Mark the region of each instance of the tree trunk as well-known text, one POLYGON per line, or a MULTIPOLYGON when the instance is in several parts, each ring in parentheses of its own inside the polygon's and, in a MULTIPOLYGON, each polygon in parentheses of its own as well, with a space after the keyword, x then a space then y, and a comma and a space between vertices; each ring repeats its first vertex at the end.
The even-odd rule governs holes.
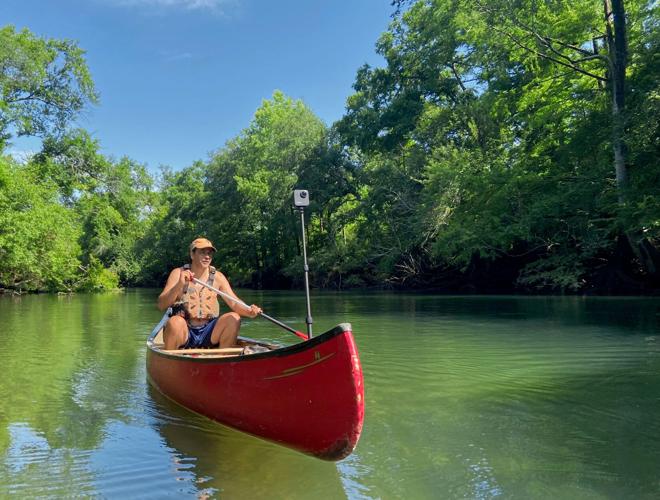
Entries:
MULTIPOLYGON (((628 175, 626 161, 625 128, 626 122, 625 91, 626 71, 628 62, 625 6, 623 0, 604 0, 606 35, 609 55, 610 69, 610 81, 612 97, 612 136, 614 160, 619 205, 624 205, 627 200, 628 175)), ((660 253, 641 232, 625 230, 625 234, 632 250, 646 273, 652 277, 656 278, 660 269, 660 253)))
POLYGON ((626 200, 626 190, 628 182, 628 174, 626 164, 626 154, 624 138, 625 130, 625 83, 627 63, 627 47, 625 9, 622 0, 604 0, 606 35, 609 55, 610 69, 609 67, 612 101, 612 134, 614 161, 619 202, 623 204, 626 200))

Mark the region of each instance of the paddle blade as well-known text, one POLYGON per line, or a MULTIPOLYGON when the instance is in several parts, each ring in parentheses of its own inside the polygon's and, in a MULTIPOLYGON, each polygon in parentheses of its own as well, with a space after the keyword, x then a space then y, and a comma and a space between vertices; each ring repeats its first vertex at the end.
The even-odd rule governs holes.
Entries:
POLYGON ((294 331, 291 333, 293 333, 304 340, 308 340, 310 338, 305 333, 298 331, 294 331))

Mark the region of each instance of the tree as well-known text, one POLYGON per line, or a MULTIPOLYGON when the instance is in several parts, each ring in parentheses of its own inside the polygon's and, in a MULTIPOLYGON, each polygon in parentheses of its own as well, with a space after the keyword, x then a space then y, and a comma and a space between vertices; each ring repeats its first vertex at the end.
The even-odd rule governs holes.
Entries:
POLYGON ((34 135, 38 136, 57 135, 64 131, 66 127, 88 103, 96 103, 98 98, 84 58, 84 51, 71 41, 39 38, 27 30, 16 32, 13 26, 0 27, 0 144, 0 150, 12 136, 34 135))
POLYGON ((215 155, 208 167, 208 186, 209 196, 206 212, 212 231, 223 240, 219 251, 222 261, 234 266, 235 275, 256 285, 272 285, 282 280, 281 270, 296 252, 294 220, 290 212, 292 190, 297 183, 303 165, 324 141, 325 126, 302 101, 289 98, 277 90, 270 100, 265 100, 256 112, 250 125, 215 155), (247 276, 251 270, 255 276, 247 276))
POLYGON ((76 129, 68 131, 58 137, 49 136, 44 139, 41 151, 32 158, 28 166, 39 180, 57 186, 60 196, 60 201, 77 215, 83 230, 80 240, 82 254, 81 259, 83 267, 91 274, 100 278, 91 278, 106 285, 90 285, 92 289, 104 288, 115 288, 120 284, 134 283, 140 272, 134 246, 145 230, 148 213, 153 202, 153 181, 145 167, 125 157, 117 161, 106 157, 99 152, 100 146, 85 130, 76 129))
POLYGON ((59 189, 62 202, 67 206, 73 207, 83 193, 95 191, 106 184, 109 174, 112 169, 112 163, 99 152, 100 147, 99 142, 91 137, 87 131, 80 129, 74 129, 57 136, 50 135, 44 138, 41 151, 34 156, 30 162, 37 176, 42 179, 52 181, 59 189))
MULTIPOLYGON (((492 274, 491 262, 511 271, 506 279, 519 285, 572 290, 593 286, 611 265, 643 279, 652 279, 652 261, 643 261, 646 273, 637 270, 634 259, 624 255, 616 242, 623 226, 627 234, 647 234, 646 242, 657 240, 657 207, 652 179, 657 177, 657 154, 637 124, 626 120, 623 131, 628 134, 635 128, 641 150, 633 156, 644 163, 636 168, 633 182, 628 182, 630 164, 621 164, 614 131, 621 131, 607 105, 623 87, 613 82, 612 72, 628 62, 626 96, 636 96, 636 111, 653 106, 651 79, 635 76, 652 74, 653 57, 642 58, 658 44, 647 2, 627 3, 630 46, 622 59, 621 10, 604 17, 601 3, 593 1, 547 3, 531 1, 428 0, 413 2, 393 2, 398 7, 389 30, 381 36, 376 49, 385 57, 385 68, 362 68, 356 77, 355 94, 349 98, 347 114, 337 126, 346 145, 363 153, 361 172, 388 172, 386 165, 399 165, 400 176, 391 170, 380 178, 365 178, 364 190, 373 202, 389 191, 410 208, 407 214, 399 211, 397 203, 364 204, 365 226, 386 228, 398 220, 397 237, 413 226, 418 235, 403 246, 393 239, 377 238, 389 251, 380 253, 387 260, 399 254, 394 268, 441 270, 448 266, 458 266, 465 278, 492 274), (365 211, 379 205, 379 211, 365 211)), ((636 112, 655 131, 658 123, 648 113, 636 112)))
MULTIPOLYGON (((593 80, 609 96, 611 113, 611 148, 619 203, 624 210, 630 198, 627 144, 627 133, 630 128, 629 119, 630 112, 626 103, 630 82, 630 63, 640 66, 639 54, 644 52, 644 42, 648 43, 650 33, 643 34, 652 16, 653 3, 643 0, 627 1, 628 10, 623 0, 585 0, 578 2, 552 4, 529 1, 518 2, 514 5, 507 1, 489 1, 473 0, 474 7, 502 40, 499 43, 510 43, 534 57, 593 80), (631 47, 628 41, 631 35, 636 43, 631 47)), ((646 271, 652 275, 660 275, 660 253, 642 231, 628 227, 623 229, 632 249, 646 271)), ((494 46, 498 43, 492 39, 494 46)))
POLYGON ((187 247, 193 239, 202 235, 213 237, 213 227, 205 214, 205 206, 208 202, 209 194, 205 188, 206 165, 200 161, 177 172, 164 169, 158 186, 158 195, 145 221, 146 227, 144 233, 136 242, 136 251, 139 256, 140 268, 138 283, 150 285, 163 285, 171 268, 183 265, 188 260, 187 247))
POLYGON ((153 181, 143 166, 125 157, 117 161, 108 162, 108 168, 104 176, 103 182, 94 189, 82 194, 75 207, 81 218, 83 233, 80 241, 83 252, 82 262, 92 270, 99 263, 118 277, 118 283, 125 285, 136 282, 141 272, 137 253, 135 247, 146 231, 149 212, 153 203, 152 188, 153 181))
POLYGON ((41 182, 28 167, 19 165, 4 157, 0 158, 0 287, 20 292, 46 290, 51 291, 72 290, 77 287, 80 249, 78 242, 80 227, 75 214, 58 203, 56 185, 41 182))
MULTIPOLYGON (((358 213, 359 183, 356 170, 356 162, 343 147, 335 130, 331 128, 325 137, 302 164, 299 173, 297 186, 311 190, 310 205, 306 211, 308 249, 313 271, 312 277, 318 285, 325 288, 332 287, 340 289, 346 285, 356 285, 363 281, 361 276, 364 272, 362 254, 356 242, 353 230, 356 226, 355 217, 358 213)), ((302 284, 302 244, 298 242, 298 256, 284 268, 283 273, 295 283, 302 284)), ((300 230, 296 227, 293 231, 298 241, 300 230)), ((292 213, 291 218, 298 218, 292 213)))

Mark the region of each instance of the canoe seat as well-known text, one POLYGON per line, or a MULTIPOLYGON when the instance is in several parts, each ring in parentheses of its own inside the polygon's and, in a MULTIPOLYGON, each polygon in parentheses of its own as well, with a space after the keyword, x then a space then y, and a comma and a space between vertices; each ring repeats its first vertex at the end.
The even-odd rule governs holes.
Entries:
POLYGON ((247 355, 248 354, 253 354, 263 352, 268 352, 271 350, 270 349, 264 346, 260 345, 247 345, 244 349, 243 353, 247 355))
POLYGON ((253 344, 240 339, 238 343, 241 347, 219 348, 187 349, 178 349, 168 350, 164 349, 163 329, 161 329, 153 339, 151 344, 153 348, 157 349, 169 354, 195 355, 197 356, 202 355, 206 357, 238 356, 244 354, 253 354, 261 352, 267 352, 279 346, 269 346, 253 344))

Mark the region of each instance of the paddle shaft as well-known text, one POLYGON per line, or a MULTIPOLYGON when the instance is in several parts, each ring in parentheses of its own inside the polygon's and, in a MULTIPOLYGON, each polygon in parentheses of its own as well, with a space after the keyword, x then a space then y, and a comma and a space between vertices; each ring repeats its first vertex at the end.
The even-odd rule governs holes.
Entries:
MULTIPOLYGON (((198 279, 193 277, 192 280, 196 283, 202 285, 215 293, 232 301, 242 306, 250 311, 251 307, 242 301, 198 279)), ((276 319, 262 312, 258 315, 305 340, 309 338, 306 334, 298 331, 276 319)))
POLYGON ((155 338, 158 333, 165 325, 168 321, 170 317, 171 312, 171 308, 168 308, 165 312, 163 316, 160 321, 152 331, 149 337, 150 340, 154 338, 155 338))

